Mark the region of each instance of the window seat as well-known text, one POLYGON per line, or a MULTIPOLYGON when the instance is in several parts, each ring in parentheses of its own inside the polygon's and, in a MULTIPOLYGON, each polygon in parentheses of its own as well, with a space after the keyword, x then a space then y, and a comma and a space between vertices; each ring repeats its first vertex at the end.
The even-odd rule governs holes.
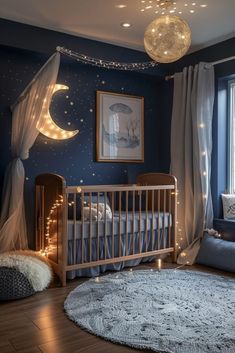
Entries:
POLYGON ((222 239, 225 240, 235 242, 235 218, 234 220, 220 219, 214 219, 213 226, 213 228, 219 232, 222 236, 222 239))
POLYGON ((212 236, 205 233, 202 239, 200 249, 196 261, 196 263, 207 266, 226 271, 231 272, 235 272, 235 241, 229 241, 212 236))
POLYGON ((235 272, 235 220, 219 219, 214 219, 213 224, 213 228, 221 234, 221 238, 216 238, 205 233, 204 234, 196 261, 199 264, 204 265, 218 269, 231 272, 235 272))

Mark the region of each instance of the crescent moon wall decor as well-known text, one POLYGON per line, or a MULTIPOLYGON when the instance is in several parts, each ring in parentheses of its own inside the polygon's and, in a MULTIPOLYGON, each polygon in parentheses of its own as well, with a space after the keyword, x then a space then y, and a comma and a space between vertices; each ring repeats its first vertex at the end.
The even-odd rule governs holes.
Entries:
MULTIPOLYGON (((45 116, 45 121, 42 127, 38 128, 38 129, 41 133, 47 137, 58 140, 62 140, 70 138, 76 135, 79 131, 80 130, 76 130, 70 131, 60 128, 54 121, 49 111, 49 109, 45 116)), ((68 90, 69 88, 68 86, 60 84, 56 84, 53 91, 53 96, 57 91, 64 90, 68 90)))

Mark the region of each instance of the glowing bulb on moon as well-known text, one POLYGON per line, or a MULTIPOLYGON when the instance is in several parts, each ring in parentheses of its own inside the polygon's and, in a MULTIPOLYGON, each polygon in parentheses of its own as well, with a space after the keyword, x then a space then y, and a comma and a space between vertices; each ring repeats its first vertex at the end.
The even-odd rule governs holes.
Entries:
MULTIPOLYGON (((43 125, 39 128, 37 126, 37 128, 41 133, 47 137, 58 140, 62 140, 70 138, 76 135, 79 131, 80 130, 77 130, 69 131, 61 128, 55 123, 50 114, 49 109, 48 110, 44 117, 44 121, 43 125)), ((57 91, 64 90, 68 90, 69 88, 68 86, 59 84, 56 84, 53 91, 53 96, 57 91)))

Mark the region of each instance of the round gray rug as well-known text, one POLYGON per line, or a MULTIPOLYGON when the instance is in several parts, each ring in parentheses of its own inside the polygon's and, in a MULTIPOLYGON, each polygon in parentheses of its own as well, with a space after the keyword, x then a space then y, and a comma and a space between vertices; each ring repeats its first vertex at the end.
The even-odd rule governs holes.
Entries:
POLYGON ((161 272, 148 270, 137 270, 139 271, 117 273, 101 277, 98 282, 92 279, 79 286, 68 295, 64 307, 69 318, 90 332, 111 341, 142 349, 146 348, 156 352, 179 353, 235 353, 235 280, 219 276, 196 272, 180 270, 162 270, 161 272))

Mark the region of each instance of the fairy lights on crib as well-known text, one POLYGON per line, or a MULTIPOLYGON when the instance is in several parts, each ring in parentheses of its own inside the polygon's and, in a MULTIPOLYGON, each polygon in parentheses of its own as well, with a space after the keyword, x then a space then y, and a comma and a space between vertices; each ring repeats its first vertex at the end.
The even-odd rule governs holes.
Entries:
POLYGON ((47 256, 51 249, 50 246, 51 241, 50 237, 53 224, 57 223, 57 219, 53 219, 53 217, 56 211, 60 208, 63 203, 63 196, 61 195, 59 195, 58 199, 56 199, 51 208, 48 216, 46 219, 46 231, 45 236, 46 244, 45 248, 40 250, 40 252, 43 256, 47 256))

